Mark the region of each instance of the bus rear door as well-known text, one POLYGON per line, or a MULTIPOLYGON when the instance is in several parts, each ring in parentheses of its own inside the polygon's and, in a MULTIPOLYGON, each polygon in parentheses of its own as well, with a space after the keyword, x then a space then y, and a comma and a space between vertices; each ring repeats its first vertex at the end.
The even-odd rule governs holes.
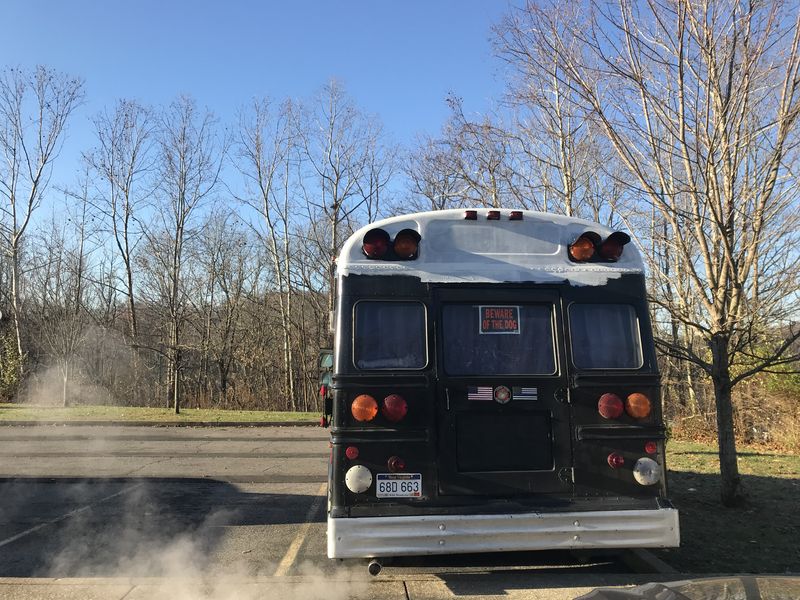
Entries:
POLYGON ((473 495, 501 497, 540 494, 569 495, 573 489, 570 413, 567 403, 567 381, 563 366, 564 349, 562 320, 558 291, 524 288, 500 289, 497 285, 492 288, 442 289, 437 293, 437 350, 438 484, 441 495, 473 495))

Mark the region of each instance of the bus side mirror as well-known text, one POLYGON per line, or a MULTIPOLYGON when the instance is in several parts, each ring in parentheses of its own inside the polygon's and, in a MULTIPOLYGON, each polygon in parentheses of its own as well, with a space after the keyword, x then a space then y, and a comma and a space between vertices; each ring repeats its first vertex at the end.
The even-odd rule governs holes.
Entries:
POLYGON ((333 367, 333 349, 321 349, 319 352, 319 367, 321 372, 328 371, 332 371, 333 367))
POLYGON ((333 410, 333 403, 330 391, 330 387, 332 383, 333 365, 333 349, 321 349, 319 352, 319 374, 320 394, 323 410, 323 414, 320 420, 320 425, 324 427, 328 426, 333 410))

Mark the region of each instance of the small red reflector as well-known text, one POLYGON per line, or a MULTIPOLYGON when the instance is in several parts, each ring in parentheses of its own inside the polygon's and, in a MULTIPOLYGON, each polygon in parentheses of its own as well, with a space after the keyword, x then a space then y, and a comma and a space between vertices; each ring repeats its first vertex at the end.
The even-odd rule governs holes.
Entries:
POLYGON ((522 211, 512 211, 510 214, 509 220, 515 221, 518 220, 523 220, 523 215, 522 211))
POLYGON ((401 396, 397 394, 391 394, 384 399, 381 409, 381 412, 386 419, 392 422, 398 422, 406 416, 408 409, 406 400, 401 396))
POLYGON ((397 456, 393 456, 388 459, 387 463, 387 467, 389 471, 394 472, 403 471, 406 469, 406 465, 405 461, 401 458, 397 456))
POLYGON ((657 444, 655 441, 647 441, 644 447, 646 453, 651 454, 656 454, 658 449, 657 444))
POLYGON ((487 220, 500 220, 500 211, 496 210, 489 210, 487 214, 487 220))
POLYGON ((607 461, 610 467, 615 469, 619 468, 623 466, 625 462, 624 457, 620 454, 616 452, 612 452, 612 453, 608 455, 607 461))
POLYGON ((353 446, 348 446, 345 451, 345 454, 348 459, 353 460, 357 459, 359 455, 359 451, 357 447, 353 446))
POLYGON ((362 249, 365 255, 371 259, 379 259, 385 256, 389 248, 390 242, 390 238, 388 233, 381 228, 369 230, 364 236, 362 243, 362 249))
POLYGON ((464 219, 467 220, 477 220, 477 211, 475 210, 466 210, 465 213, 464 219))
POLYGON ((624 408, 623 401, 615 394, 611 393, 607 393, 602 395, 598 401, 598 411, 601 416, 606 419, 617 419, 623 414, 624 408))

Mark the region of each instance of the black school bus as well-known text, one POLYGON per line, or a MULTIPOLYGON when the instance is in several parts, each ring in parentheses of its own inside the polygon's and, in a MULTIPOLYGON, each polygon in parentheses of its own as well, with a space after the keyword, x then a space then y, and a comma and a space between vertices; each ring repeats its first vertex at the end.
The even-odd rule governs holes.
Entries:
POLYGON ((672 547, 679 545, 678 513, 667 498, 662 415, 658 372, 646 299, 643 262, 628 235, 588 221, 534 211, 462 209, 404 215, 373 223, 351 236, 337 260, 337 301, 331 384, 322 387, 331 422, 327 547, 331 559, 525 550, 672 547))

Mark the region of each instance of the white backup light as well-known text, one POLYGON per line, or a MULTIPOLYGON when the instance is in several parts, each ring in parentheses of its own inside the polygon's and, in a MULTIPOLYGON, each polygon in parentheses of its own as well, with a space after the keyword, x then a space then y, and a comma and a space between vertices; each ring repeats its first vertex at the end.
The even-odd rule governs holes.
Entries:
POLYGON ((345 475, 345 483, 348 489, 354 493, 363 493, 371 486, 373 477, 368 468, 362 465, 355 465, 348 470, 345 475))
POLYGON ((633 468, 633 474, 636 481, 642 485, 652 485, 657 483, 661 480, 662 474, 662 470, 660 466, 657 462, 650 458, 644 457, 637 460, 633 468))

